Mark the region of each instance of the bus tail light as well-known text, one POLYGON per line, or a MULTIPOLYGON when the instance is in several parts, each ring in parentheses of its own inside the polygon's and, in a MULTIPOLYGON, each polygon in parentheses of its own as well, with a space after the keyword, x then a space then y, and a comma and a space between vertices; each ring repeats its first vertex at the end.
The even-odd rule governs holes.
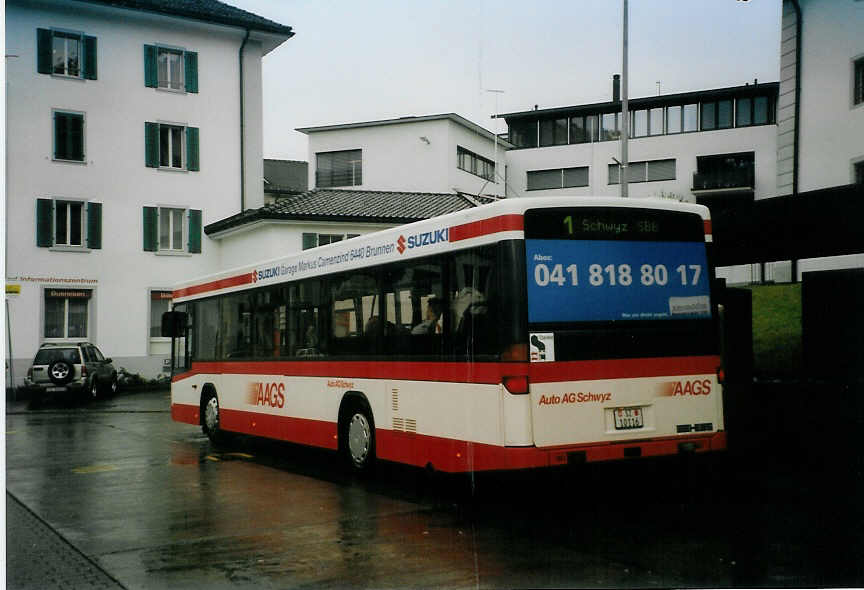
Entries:
POLYGON ((503 378, 503 386, 512 394, 528 394, 528 376, 522 375, 524 376, 507 376, 503 378))
POLYGON ((501 361, 520 362, 526 362, 528 359, 528 343, 515 343, 507 347, 501 354, 501 361))

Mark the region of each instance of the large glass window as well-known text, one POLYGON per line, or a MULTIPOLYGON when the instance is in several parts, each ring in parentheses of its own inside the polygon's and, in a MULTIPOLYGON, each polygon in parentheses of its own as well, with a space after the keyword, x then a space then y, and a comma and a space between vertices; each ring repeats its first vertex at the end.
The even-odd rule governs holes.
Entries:
POLYGON ((568 143, 568 119, 564 116, 563 118, 540 120, 540 146, 564 145, 568 143))
POLYGON ((716 103, 710 102, 708 103, 703 103, 702 105, 701 122, 702 120, 701 129, 704 130, 712 130, 717 128, 716 109, 716 103))
MULTIPOLYGON (((676 177, 676 159, 630 162, 628 166, 628 173, 627 175, 629 183, 650 182, 664 180, 674 180, 676 177)), ((609 184, 618 184, 620 181, 620 167, 616 164, 608 164, 609 184)))
POLYGON ((516 120, 508 123, 508 127, 509 141, 517 147, 532 148, 538 146, 538 124, 536 120, 516 120))
POLYGON ((50 288, 45 290, 44 305, 44 339, 86 339, 88 335, 88 313, 92 290, 84 289, 72 289, 50 288))
POLYGON ((335 355, 364 356, 376 354, 378 347, 378 339, 393 330, 393 326, 385 324, 380 315, 378 294, 379 288, 377 276, 372 272, 365 271, 338 275, 331 279, 332 314, 331 327, 331 353, 335 355))
POLYGON ((321 188, 362 185, 362 149, 316 153, 316 187, 321 188))
POLYGON ((648 131, 649 135, 660 135, 664 133, 663 120, 663 108, 661 107, 649 109, 649 127, 648 131))
POLYGON ((601 116, 600 141, 615 140, 620 139, 620 130, 619 125, 620 113, 606 113, 601 116))
POLYGON ((150 338, 156 338, 161 337, 162 314, 169 311, 171 307, 172 291, 159 291, 155 290, 150 292, 150 338))
POLYGON ((221 300, 220 310, 221 356, 225 358, 248 358, 252 356, 252 313, 248 293, 238 293, 224 296, 221 300))
POLYGON ((666 132, 669 134, 674 134, 682 132, 682 106, 680 105, 667 107, 666 126, 666 132))
POLYGON ((569 142, 573 144, 597 141, 598 137, 598 124, 597 115, 590 115, 586 116, 571 117, 570 122, 570 133, 569 142))
POLYGON ((633 124, 631 132, 631 137, 643 137, 648 135, 648 112, 644 108, 639 110, 633 111, 633 124))
POLYGON ((683 132, 691 132, 699 130, 698 123, 698 105, 694 103, 695 104, 687 104, 683 106, 683 132))
POLYGON ((183 162, 184 158, 184 128, 180 126, 166 125, 160 123, 159 130, 160 152, 160 166, 164 167, 182 169, 184 166, 183 162))
POLYGON ((739 98, 736 102, 736 127, 750 126, 753 122, 752 115, 752 98, 739 98))

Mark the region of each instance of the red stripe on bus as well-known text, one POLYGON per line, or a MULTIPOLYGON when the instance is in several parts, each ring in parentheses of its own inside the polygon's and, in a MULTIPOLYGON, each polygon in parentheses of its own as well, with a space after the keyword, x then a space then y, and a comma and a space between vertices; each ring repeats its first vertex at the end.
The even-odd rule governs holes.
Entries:
POLYGON ((530 363, 529 378, 531 382, 538 383, 591 380, 688 375, 715 374, 720 365, 721 360, 719 356, 684 357, 618 359, 540 363, 530 363))
POLYGON ((499 384, 504 377, 528 375, 532 383, 686 375, 714 374, 720 365, 720 356, 686 357, 622 359, 539 363, 509 363, 390 361, 231 361, 194 362, 190 371, 174 376, 172 381, 177 382, 196 375, 225 374, 268 375, 333 378, 378 379, 449 382, 454 383, 499 384))
POLYGON ((705 220, 703 221, 704 227, 704 232, 707 236, 712 234, 712 224, 711 220, 705 220))
MULTIPOLYGON (((376 428, 376 454, 379 459, 423 467, 430 464, 439 471, 456 472, 523 469, 567 464, 572 453, 578 454, 576 461, 592 462, 625 459, 633 456, 633 448, 639 448, 638 456, 647 457, 678 454, 681 443, 690 443, 692 452, 718 451, 726 449, 726 433, 721 432, 644 440, 570 445, 552 448, 522 447, 507 447, 376 428)), ((338 448, 337 424, 333 422, 295 418, 235 410, 221 409, 220 422, 225 430, 335 450, 338 448)), ((198 425, 199 407, 191 405, 172 404, 171 413, 175 420, 198 425)))
POLYGON ((507 231, 522 231, 524 228, 523 216, 518 214, 509 214, 451 227, 449 230, 449 241, 454 242, 486 235, 507 231))
POLYGON ((185 297, 202 293, 246 284, 254 282, 253 272, 247 272, 240 275, 189 287, 176 290, 173 293, 173 298, 185 297))

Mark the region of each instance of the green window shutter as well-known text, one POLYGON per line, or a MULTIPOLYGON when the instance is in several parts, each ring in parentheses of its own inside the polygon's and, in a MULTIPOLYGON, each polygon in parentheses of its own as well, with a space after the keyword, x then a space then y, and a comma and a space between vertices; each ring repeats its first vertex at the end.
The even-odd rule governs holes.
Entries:
POLYGON ((202 210, 189 210, 189 238, 188 251, 191 253, 201 253, 202 231, 202 210))
POLYGON ((41 74, 52 74, 52 34, 50 30, 41 28, 37 30, 37 71, 41 74))
POLYGON ((193 93, 198 93, 198 56, 197 52, 185 52, 184 55, 185 88, 186 92, 193 93))
POLYGON ((305 250, 316 247, 317 245, 317 234, 313 233, 302 233, 302 249, 305 250))
POLYGON ((158 211, 156 207, 143 207, 143 250, 153 252, 158 251, 158 211))
POLYGON ((157 54, 156 46, 150 45, 144 45, 144 62, 145 84, 146 87, 158 87, 157 54))
POLYGON ((83 78, 91 80, 97 80, 97 38, 90 36, 84 36, 84 69, 83 78))
POLYGON ((36 238, 38 247, 49 247, 53 246, 53 201, 50 199, 37 199, 37 217, 36 238))
POLYGON ((87 247, 93 249, 101 249, 102 245, 102 203, 89 202, 87 205, 87 247))
POLYGON ((192 171, 200 171, 199 154, 199 129, 195 127, 186 127, 187 151, 187 170, 192 171))
POLYGON ((145 122, 145 162, 147 167, 153 167, 158 168, 160 164, 159 127, 158 123, 145 122))

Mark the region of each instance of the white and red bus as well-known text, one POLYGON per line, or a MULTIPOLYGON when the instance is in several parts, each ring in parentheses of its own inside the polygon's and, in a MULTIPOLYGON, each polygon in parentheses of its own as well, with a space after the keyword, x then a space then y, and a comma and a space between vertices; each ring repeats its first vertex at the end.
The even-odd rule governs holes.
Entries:
POLYGON ((571 463, 722 450, 726 447, 716 309, 706 244, 712 240, 707 208, 669 201, 561 197, 510 199, 300 252, 184 283, 173 292, 174 309, 165 319, 167 333, 174 332, 171 415, 177 421, 198 425, 213 439, 228 431, 339 450, 355 469, 366 469, 376 458, 449 472, 530 468, 571 463))

